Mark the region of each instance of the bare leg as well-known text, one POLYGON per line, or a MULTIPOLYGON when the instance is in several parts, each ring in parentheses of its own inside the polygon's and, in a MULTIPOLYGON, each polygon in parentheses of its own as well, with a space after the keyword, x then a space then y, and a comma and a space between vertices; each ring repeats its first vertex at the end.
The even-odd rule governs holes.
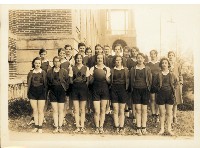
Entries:
POLYGON ((44 117, 44 112, 45 100, 38 100, 38 105, 39 119, 39 124, 37 125, 42 126, 44 117))
POLYGON ((79 101, 77 100, 73 100, 74 107, 74 111, 75 117, 76 127, 80 127, 80 123, 79 120, 80 122, 79 117, 80 119, 79 112, 79 101))
POLYGON ((119 111, 119 104, 117 103, 112 103, 113 107, 113 115, 115 127, 119 127, 119 115, 118 117, 119 111))
POLYGON ((125 103, 120 103, 119 106, 119 123, 120 127, 124 127, 124 121, 125 119, 124 115, 125 103))
POLYGON ((86 110, 85 112, 86 108, 86 102, 88 101, 80 101, 80 107, 81 121, 81 127, 86 127, 84 126, 85 120, 85 116, 86 110))
POLYGON ((37 132, 38 130, 38 123, 39 125, 38 120, 38 109, 37 100, 30 99, 30 103, 33 110, 33 114, 35 125, 35 129, 31 132, 37 132))
POLYGON ((106 108, 107 100, 101 100, 100 103, 101 104, 100 107, 100 127, 103 127, 105 119, 105 114, 106 108))
POLYGON ((94 118, 95 126, 98 127, 99 127, 100 121, 100 101, 93 101, 94 109, 95 114, 94 112, 94 118))
POLYGON ((166 113, 165 109, 165 105, 159 105, 160 119, 160 124, 161 128, 159 133, 157 134, 162 135, 164 133, 164 129, 165 119, 165 111, 166 113))
POLYGON ((176 119, 177 115, 176 117, 177 113, 177 104, 176 102, 173 106, 173 122, 176 123, 177 123, 177 117, 176 119))
POLYGON ((147 105, 141 105, 141 109, 142 113, 141 112, 142 123, 142 127, 146 127, 147 117, 147 105))
POLYGON ((156 113, 156 106, 155 97, 155 93, 150 93, 150 101, 151 111, 152 115, 155 115, 156 113))
POLYGON ((174 135, 172 131, 171 132, 172 128, 171 130, 172 118, 172 111, 173 105, 166 104, 166 111, 167 121, 167 125, 168 131, 170 135, 174 135))
POLYGON ((143 105, 139 104, 135 104, 136 110, 136 119, 137 127, 141 127, 141 121, 142 123, 141 118, 141 112, 142 114, 141 107, 143 105))
POLYGON ((59 126, 60 128, 63 124, 64 112, 64 103, 58 103, 58 107, 59 121, 59 126))
POLYGON ((53 110, 53 115, 54 123, 55 127, 58 127, 58 103, 56 102, 51 102, 53 110))

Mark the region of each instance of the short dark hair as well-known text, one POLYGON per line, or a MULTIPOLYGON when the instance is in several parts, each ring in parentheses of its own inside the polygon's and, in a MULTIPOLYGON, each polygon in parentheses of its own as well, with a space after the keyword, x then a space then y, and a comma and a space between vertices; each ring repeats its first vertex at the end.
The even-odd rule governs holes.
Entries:
POLYGON ((71 47, 72 50, 72 46, 68 44, 64 46, 65 50, 67 47, 71 47))
POLYGON ((127 46, 126 46, 122 49, 126 50, 127 48, 128 52, 130 52, 130 48, 127 46))
POLYGON ((59 59, 60 62, 60 57, 58 56, 54 56, 53 61, 53 63, 55 59, 59 59))
POLYGON ((76 64, 76 60, 80 54, 81 58, 82 56, 82 64, 83 62, 83 55, 79 53, 77 53, 74 58, 75 62, 76 65, 77 63, 76 64))
POLYGON ((119 57, 120 57, 122 61, 121 65, 122 64, 124 67, 123 58, 123 57, 118 55, 118 56, 114 56, 113 61, 112 62, 115 67, 116 59, 119 57))
POLYGON ((146 57, 143 53, 139 52, 137 55, 137 58, 140 54, 145 60, 146 58, 146 57))
POLYGON ((101 53, 97 55, 95 55, 95 61, 97 64, 97 57, 100 55, 102 55, 103 57, 103 63, 104 61, 104 56, 103 53, 101 53))
POLYGON ((37 60, 40 60, 41 62, 41 58, 39 57, 37 57, 33 59, 32 64, 32 68, 35 68, 34 62, 37 60))
POLYGON ((131 46, 130 51, 132 51, 132 49, 136 49, 137 52, 139 52, 139 48, 135 46, 136 47, 132 47, 131 46))
POLYGON ((98 48, 98 46, 102 48, 103 49, 101 45, 100 44, 96 44, 95 47, 95 51, 97 46, 98 48))
POLYGON ((151 52, 155 52, 156 55, 158 55, 158 54, 157 50, 154 49, 150 51, 150 53, 151 55, 151 52))
POLYGON ((81 42, 81 43, 78 44, 78 50, 81 46, 85 46, 86 48, 86 45, 85 44, 81 42))
POLYGON ((168 63, 168 68, 172 67, 171 66, 170 61, 169 63, 169 59, 164 57, 164 59, 163 57, 160 61, 159 66, 162 70, 162 63, 165 59, 168 63))
POLYGON ((89 47, 88 46, 85 50, 85 55, 87 51, 90 50, 92 51, 93 50, 89 47))
POLYGON ((120 46, 121 51, 122 49, 122 48, 121 44, 117 44, 119 43, 115 44, 113 48, 115 48, 112 50, 116 50, 114 49, 118 46, 120 46))
POLYGON ((63 48, 58 48, 58 54, 62 51, 64 51, 65 53, 65 49, 63 48))
POLYGON ((174 51, 169 51, 168 54, 168 58, 170 53, 174 54, 174 58, 176 56, 174 51))
POLYGON ((46 49, 42 48, 39 50, 39 55, 42 53, 46 52, 47 53, 46 49))
POLYGON ((105 47, 109 47, 110 49, 110 46, 108 45, 104 45, 104 49, 105 47))

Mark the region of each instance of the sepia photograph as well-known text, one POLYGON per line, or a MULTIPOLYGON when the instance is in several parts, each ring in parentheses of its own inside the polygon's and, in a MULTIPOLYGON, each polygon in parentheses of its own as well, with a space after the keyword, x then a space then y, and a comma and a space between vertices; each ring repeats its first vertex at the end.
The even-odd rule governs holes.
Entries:
POLYGON ((1 54, 2 61, 1 66, 1 80, 5 80, 7 88, 2 88, 4 96, 1 106, 1 143, 3 147, 15 146, 28 147, 110 147, 127 147, 131 145, 148 147, 152 144, 156 146, 168 146, 170 142, 174 146, 179 147, 182 143, 182 148, 191 145, 195 146, 195 121, 200 122, 195 119, 195 93, 194 81, 195 53, 199 47, 200 5, 90 5, 27 5, 1 5, 1 42, 4 48, 1 54))

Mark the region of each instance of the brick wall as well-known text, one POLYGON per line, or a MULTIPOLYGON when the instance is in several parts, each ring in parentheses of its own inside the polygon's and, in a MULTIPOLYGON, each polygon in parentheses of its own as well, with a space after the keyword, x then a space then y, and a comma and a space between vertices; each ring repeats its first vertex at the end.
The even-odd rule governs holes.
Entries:
POLYGON ((69 35, 72 34, 72 14, 71 10, 65 9, 66 10, 58 9, 60 10, 52 9, 44 9, 42 10, 10 10, 9 13, 9 21, 10 19, 9 25, 9 29, 14 35, 25 36, 35 36, 42 35, 61 34, 69 35))
MULTIPOLYGON (((76 50, 79 42, 84 42, 87 46, 91 46, 94 51, 94 47, 97 43, 104 44, 102 41, 103 35, 101 34, 102 28, 100 28, 101 24, 100 14, 100 10, 95 10, 89 9, 85 10, 79 9, 52 9, 30 10, 16 10, 12 9, 14 10, 9 10, 9 37, 13 37, 14 35, 16 48, 15 55, 17 55, 15 64, 14 66, 9 63, 9 67, 14 67, 10 73, 14 73, 20 79, 26 78, 27 74, 31 68, 31 61, 37 56, 39 56, 39 49, 43 48, 47 49, 47 57, 51 62, 53 57, 57 55, 57 48, 63 48, 66 44, 70 44, 76 50)), ((74 55, 78 51, 74 50, 74 55)), ((107 21, 103 21, 105 23, 107 21)))
POLYGON ((17 63, 16 48, 16 40, 13 38, 9 37, 9 38, 8 42, 9 40, 8 48, 9 50, 8 55, 9 69, 9 75, 10 79, 14 79, 16 76, 17 65, 16 61, 17 63))

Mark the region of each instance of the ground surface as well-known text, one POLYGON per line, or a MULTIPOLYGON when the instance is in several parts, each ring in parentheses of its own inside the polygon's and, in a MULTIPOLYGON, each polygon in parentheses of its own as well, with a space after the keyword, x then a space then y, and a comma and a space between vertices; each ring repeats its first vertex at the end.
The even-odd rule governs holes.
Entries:
MULTIPOLYGON (((194 135, 194 112, 192 111, 178 111, 177 115, 178 121, 178 123, 173 125, 174 133, 177 135, 174 137, 193 137, 194 135)), ((39 133, 31 134, 30 133, 33 128, 33 125, 28 125, 26 124, 30 121, 30 117, 26 116, 28 117, 23 117, 16 119, 10 119, 9 122, 9 130, 11 131, 11 135, 13 134, 17 137, 19 138, 17 133, 19 133, 19 135, 28 133, 33 136, 38 134, 39 133)), ((39 136, 39 137, 43 135, 48 135, 47 137, 56 135, 52 133, 53 129, 53 123, 52 114, 51 110, 47 112, 46 117, 47 123, 43 125, 43 134, 39 136)), ((114 132, 113 123, 113 119, 112 114, 108 114, 107 116, 106 114, 106 120, 104 126, 105 134, 100 136, 111 136, 115 135, 117 139, 117 136, 121 137, 114 132)), ((66 125, 63 126, 64 133, 60 135, 69 135, 74 136, 73 131, 75 129, 74 118, 72 115, 68 114, 66 119, 66 125)), ((148 135, 146 136, 155 137, 157 140, 157 134, 159 131, 160 127, 158 123, 156 125, 152 120, 152 118, 148 115, 147 127, 148 135)), ((85 135, 98 136, 100 135, 94 135, 94 123, 93 114, 87 114, 86 117, 86 134, 85 132, 84 137, 88 137, 85 135)), ((125 121, 125 135, 122 136, 126 136, 137 137, 135 133, 136 125, 132 123, 132 119, 130 118, 126 118, 125 121)), ((161 137, 169 137, 166 135, 162 136, 158 136, 161 137)), ((83 137, 80 133, 75 135, 81 135, 81 137, 83 137)), ((24 136, 25 139, 30 137, 28 137, 24 136)))

